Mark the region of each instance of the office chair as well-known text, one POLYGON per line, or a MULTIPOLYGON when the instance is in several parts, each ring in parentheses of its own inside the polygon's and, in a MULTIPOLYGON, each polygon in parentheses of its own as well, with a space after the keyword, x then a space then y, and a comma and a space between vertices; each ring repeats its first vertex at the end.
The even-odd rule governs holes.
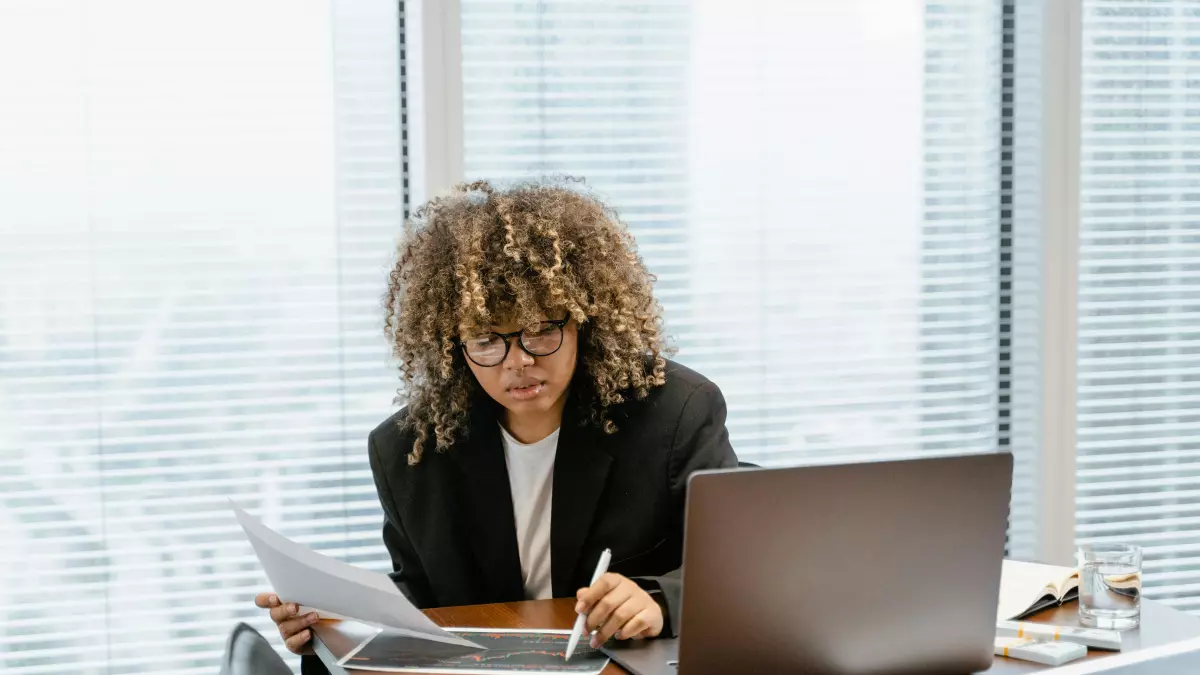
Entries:
POLYGON ((265 638, 249 625, 239 622, 232 631, 227 641, 225 653, 222 659, 220 675, 292 675, 292 671, 283 659, 278 655, 265 638))

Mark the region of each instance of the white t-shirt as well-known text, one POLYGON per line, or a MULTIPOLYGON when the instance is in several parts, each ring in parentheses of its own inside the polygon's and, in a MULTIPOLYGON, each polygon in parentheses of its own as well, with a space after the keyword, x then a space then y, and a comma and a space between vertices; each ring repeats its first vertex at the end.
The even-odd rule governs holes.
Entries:
POLYGON ((559 429, 541 440, 531 444, 520 443, 501 426, 502 441, 510 484, 521 568, 526 599, 549 599, 553 595, 551 573, 551 518, 553 493, 553 472, 559 434, 559 429))

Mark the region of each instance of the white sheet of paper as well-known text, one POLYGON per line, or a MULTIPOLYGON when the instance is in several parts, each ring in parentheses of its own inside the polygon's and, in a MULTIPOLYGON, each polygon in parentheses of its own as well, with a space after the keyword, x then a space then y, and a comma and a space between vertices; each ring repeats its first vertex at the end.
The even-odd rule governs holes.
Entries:
POLYGON ((231 502, 238 521, 250 542, 276 594, 283 600, 312 608, 327 618, 352 618, 358 621, 392 629, 411 636, 446 643, 477 647, 472 643, 444 630, 427 617, 406 598, 386 575, 361 569, 316 552, 288 539, 267 527, 260 521, 231 502))

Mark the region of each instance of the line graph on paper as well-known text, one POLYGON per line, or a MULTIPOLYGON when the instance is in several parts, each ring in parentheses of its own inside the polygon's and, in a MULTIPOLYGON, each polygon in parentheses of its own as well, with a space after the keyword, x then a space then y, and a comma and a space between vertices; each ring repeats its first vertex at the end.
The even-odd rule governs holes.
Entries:
POLYGON ((583 642, 576 649, 570 661, 564 659, 569 636, 567 632, 555 631, 477 630, 451 630, 453 633, 482 646, 484 650, 465 653, 459 647, 435 644, 402 636, 389 636, 385 631, 371 639, 346 661, 345 665, 352 669, 392 672, 498 675, 534 673, 572 673, 578 675, 598 674, 608 662, 608 657, 583 642))

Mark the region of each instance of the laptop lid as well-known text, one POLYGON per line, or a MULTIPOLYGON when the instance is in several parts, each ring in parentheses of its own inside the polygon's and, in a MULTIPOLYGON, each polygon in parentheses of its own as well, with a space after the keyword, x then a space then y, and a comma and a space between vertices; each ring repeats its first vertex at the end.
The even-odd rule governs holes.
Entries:
POLYGON ((760 470, 699 471, 690 478, 686 514, 679 675, 715 675, 727 673, 811 673, 815 675, 886 673, 963 673, 986 669, 991 664, 1000 574, 1005 545, 1012 472, 1011 454, 990 454, 760 470))
POLYGON ((659 638, 650 640, 613 642, 603 648, 604 653, 626 670, 635 675, 677 675, 678 639, 659 638))

